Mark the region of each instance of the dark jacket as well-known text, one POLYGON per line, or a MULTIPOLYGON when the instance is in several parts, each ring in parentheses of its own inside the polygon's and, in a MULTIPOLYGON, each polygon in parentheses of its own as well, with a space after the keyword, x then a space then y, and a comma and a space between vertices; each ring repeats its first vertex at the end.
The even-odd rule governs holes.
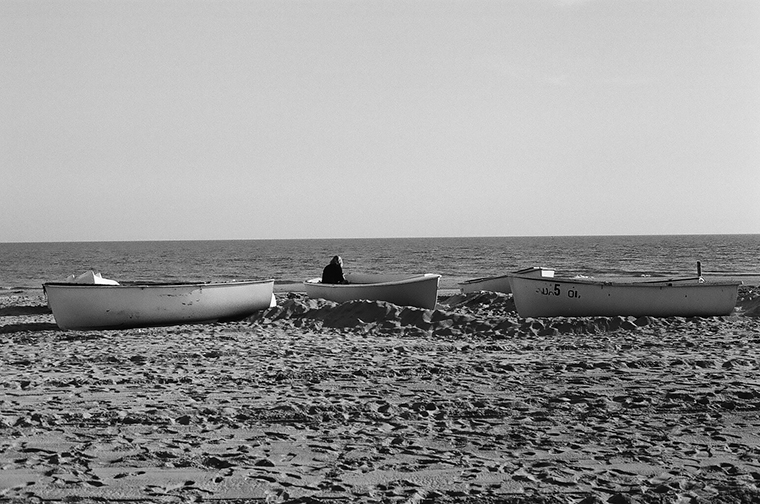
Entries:
POLYGON ((329 284, 336 284, 347 283, 346 279, 345 279, 342 268, 340 264, 333 264, 331 263, 326 266, 323 271, 322 276, 322 283, 329 284))

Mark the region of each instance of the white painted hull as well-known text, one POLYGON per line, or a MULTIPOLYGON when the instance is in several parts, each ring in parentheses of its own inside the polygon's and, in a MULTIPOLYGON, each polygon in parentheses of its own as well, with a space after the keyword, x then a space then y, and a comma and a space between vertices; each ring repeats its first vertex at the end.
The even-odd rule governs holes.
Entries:
POLYGON ((387 301, 399 305, 433 309, 437 301, 438 284, 441 275, 435 274, 414 275, 346 274, 347 284, 322 284, 319 278, 312 279, 304 282, 307 295, 312 298, 320 298, 338 302, 343 302, 362 299, 387 301))
POLYGON ((517 311, 523 317, 580 316, 653 316, 657 317, 678 316, 716 316, 730 314, 735 306, 740 282, 700 282, 696 279, 653 281, 606 282, 602 281, 573 279, 549 279, 519 276, 512 276, 511 286, 517 311))
POLYGON ((93 285, 64 283, 47 283, 43 285, 48 302, 58 326, 64 329, 91 330, 154 326, 207 322, 242 317, 271 306, 275 303, 273 292, 274 280, 259 281, 204 283, 152 284, 93 285))
POLYGON ((465 281, 459 284, 462 293, 468 293, 482 291, 488 291, 506 293, 512 293, 509 278, 514 275, 534 276, 539 277, 554 277, 554 269, 538 267, 532 267, 513 272, 505 275, 479 278, 465 281))

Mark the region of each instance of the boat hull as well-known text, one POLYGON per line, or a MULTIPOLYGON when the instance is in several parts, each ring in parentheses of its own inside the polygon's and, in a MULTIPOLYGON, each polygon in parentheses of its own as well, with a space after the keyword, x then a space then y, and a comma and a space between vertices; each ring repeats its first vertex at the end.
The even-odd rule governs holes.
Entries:
POLYGON ((319 278, 312 279, 304 282, 307 295, 312 298, 320 298, 338 302, 344 302, 354 300, 368 300, 385 301, 400 305, 431 309, 436 306, 439 280, 442 275, 428 274, 411 276, 407 275, 355 274, 349 274, 345 276, 349 284, 322 284, 319 278))
POLYGON ((459 284, 462 293, 469 293, 481 291, 488 291, 506 293, 511 293, 510 277, 516 275, 543 277, 554 277, 554 269, 538 267, 525 268, 505 275, 479 278, 465 281, 459 284))
POLYGON ((686 280, 613 282, 567 279, 547 279, 514 275, 510 280, 517 312, 523 317, 580 316, 653 316, 657 317, 678 316, 715 316, 731 314, 735 306, 740 282, 701 282, 697 279, 686 280))
POLYGON ((209 322, 243 317, 275 304, 273 292, 274 280, 259 281, 206 283, 150 284, 95 285, 62 283, 47 283, 43 285, 49 305, 58 326, 63 329, 86 330, 113 329, 209 322))

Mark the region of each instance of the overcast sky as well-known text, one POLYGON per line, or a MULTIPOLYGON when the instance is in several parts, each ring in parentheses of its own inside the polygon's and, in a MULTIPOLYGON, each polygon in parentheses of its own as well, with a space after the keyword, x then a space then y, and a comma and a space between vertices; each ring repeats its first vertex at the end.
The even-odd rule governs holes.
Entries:
POLYGON ((353 1, 213 0, 54 1, 2 0, 0 8, 0 242, 45 241, 649 234, 760 233, 760 1, 698 0, 353 1))

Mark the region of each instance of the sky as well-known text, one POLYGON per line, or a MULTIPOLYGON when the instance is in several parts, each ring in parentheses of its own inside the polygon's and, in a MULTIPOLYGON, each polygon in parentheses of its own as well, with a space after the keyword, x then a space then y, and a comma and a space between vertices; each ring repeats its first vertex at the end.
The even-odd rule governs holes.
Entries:
POLYGON ((501 0, 177 0, 3 0, 0 4, 0 242, 320 238, 760 233, 760 2, 753 0, 501 0))

